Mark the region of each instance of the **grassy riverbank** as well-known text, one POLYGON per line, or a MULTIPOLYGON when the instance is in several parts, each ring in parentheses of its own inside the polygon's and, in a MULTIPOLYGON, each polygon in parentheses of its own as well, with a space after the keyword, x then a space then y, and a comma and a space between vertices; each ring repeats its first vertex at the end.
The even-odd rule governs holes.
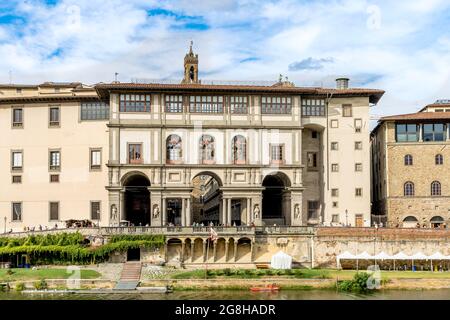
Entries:
MULTIPOLYGON (((0 282, 21 281, 41 280, 54 279, 66 279, 73 275, 73 271, 68 271, 64 268, 58 268, 38 269, 34 270, 30 269, 0 269, 0 282)), ((80 273, 81 279, 95 279, 100 277, 102 275, 100 273, 94 270, 82 269, 80 273)))

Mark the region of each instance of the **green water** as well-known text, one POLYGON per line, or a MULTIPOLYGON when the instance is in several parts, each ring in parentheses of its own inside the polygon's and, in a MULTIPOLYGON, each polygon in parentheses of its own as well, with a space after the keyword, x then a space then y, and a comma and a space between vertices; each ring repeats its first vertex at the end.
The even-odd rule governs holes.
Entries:
POLYGON ((438 290, 384 290, 368 295, 361 295, 337 292, 328 290, 287 290, 276 293, 256 293, 248 291, 231 291, 227 290, 219 291, 178 291, 166 294, 152 293, 120 294, 122 293, 110 294, 25 294, 14 292, 4 293, 0 293, 0 300, 206 300, 210 299, 225 300, 235 299, 240 300, 341 300, 367 299, 380 300, 414 300, 418 299, 423 300, 450 300, 450 289, 440 289, 438 290))

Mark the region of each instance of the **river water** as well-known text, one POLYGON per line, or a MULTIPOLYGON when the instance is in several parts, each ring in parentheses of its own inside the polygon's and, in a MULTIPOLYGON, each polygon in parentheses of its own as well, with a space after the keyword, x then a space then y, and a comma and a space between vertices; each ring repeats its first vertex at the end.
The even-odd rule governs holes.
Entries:
POLYGON ((131 294, 127 293, 83 294, 63 294, 59 293, 51 294, 25 294, 14 292, 0 293, 0 300, 105 300, 207 300, 211 299, 220 300, 229 300, 233 299, 240 300, 353 300, 357 299, 390 300, 450 300, 450 289, 439 289, 435 290, 384 290, 368 295, 363 295, 337 292, 330 290, 287 290, 276 293, 256 293, 248 291, 233 291, 223 290, 217 291, 213 290, 203 291, 176 291, 172 293, 163 294, 157 293, 141 293, 131 294))

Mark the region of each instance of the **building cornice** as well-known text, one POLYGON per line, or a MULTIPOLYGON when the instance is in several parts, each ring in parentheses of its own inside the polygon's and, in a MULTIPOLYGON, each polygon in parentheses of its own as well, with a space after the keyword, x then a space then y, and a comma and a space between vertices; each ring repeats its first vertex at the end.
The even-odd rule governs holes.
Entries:
POLYGON ((0 105, 9 104, 14 104, 35 103, 59 102, 76 101, 99 101, 98 95, 56 95, 52 96, 48 95, 42 96, 30 96, 10 97, 0 98, 0 105))

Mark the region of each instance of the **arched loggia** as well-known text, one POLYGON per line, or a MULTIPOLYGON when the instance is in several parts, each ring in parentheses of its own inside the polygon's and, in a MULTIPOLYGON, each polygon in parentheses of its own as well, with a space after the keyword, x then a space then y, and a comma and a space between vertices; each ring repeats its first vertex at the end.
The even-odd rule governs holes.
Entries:
POLYGON ((129 221, 132 225, 139 226, 143 226, 150 225, 151 214, 150 205, 150 193, 148 190, 150 183, 149 179, 145 176, 140 174, 132 174, 123 181, 123 185, 125 190, 124 198, 125 220, 129 221))

